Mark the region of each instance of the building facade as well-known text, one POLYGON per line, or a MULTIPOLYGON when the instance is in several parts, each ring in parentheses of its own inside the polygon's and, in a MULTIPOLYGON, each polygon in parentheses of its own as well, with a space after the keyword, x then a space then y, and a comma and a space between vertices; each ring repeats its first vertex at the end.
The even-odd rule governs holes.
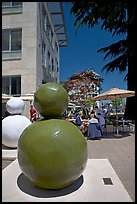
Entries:
POLYGON ((43 84, 47 82, 60 82, 60 55, 59 50, 61 46, 67 46, 67 38, 65 25, 64 20, 63 7, 61 2, 2 2, 2 93, 7 94, 11 96, 20 96, 29 93, 33 93, 43 84))
POLYGON ((42 84, 50 81, 59 83, 60 79, 60 69, 59 50, 60 46, 67 46, 67 39, 64 21, 62 2, 2 2, 2 93, 14 96, 18 96, 23 95, 27 93, 31 93, 35 92, 37 88, 41 86, 42 84))

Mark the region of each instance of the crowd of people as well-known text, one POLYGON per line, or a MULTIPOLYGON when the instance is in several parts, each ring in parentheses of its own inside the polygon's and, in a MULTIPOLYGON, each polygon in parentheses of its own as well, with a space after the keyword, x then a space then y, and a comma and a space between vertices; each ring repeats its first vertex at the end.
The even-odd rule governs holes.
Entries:
POLYGON ((88 139, 100 139, 103 134, 104 127, 106 126, 105 111, 101 109, 97 106, 96 106, 87 116, 83 114, 83 111, 75 112, 74 113, 72 112, 67 115, 68 114, 63 115, 64 118, 68 120, 75 124, 87 138, 88 139))
MULTIPOLYGON (((77 111, 75 112, 71 112, 67 114, 66 110, 63 115, 62 113, 62 118, 68 120, 78 127, 83 134, 88 138, 86 139, 100 139, 103 134, 103 131, 106 124, 105 113, 105 111, 101 109, 97 106, 95 106, 95 107, 88 115, 88 116, 84 114, 82 110, 77 111)), ((30 108, 30 121, 32 122, 36 122, 37 118, 37 112, 33 105, 31 105, 30 108)))

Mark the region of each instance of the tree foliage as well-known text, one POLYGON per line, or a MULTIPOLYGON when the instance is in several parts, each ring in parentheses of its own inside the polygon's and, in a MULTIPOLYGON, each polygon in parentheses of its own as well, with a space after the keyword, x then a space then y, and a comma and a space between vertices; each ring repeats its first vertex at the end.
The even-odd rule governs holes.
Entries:
POLYGON ((88 96, 85 102, 85 106, 88 108, 92 107, 91 106, 95 107, 96 103, 96 102, 93 97, 89 96, 88 96))
POLYGON ((133 16, 130 16, 127 20, 127 6, 128 8, 127 1, 125 0, 120 0, 122 1, 116 0, 117 1, 107 0, 102 1, 98 0, 93 0, 95 1, 85 2, 70 2, 72 3, 71 14, 72 12, 75 16, 75 18, 74 25, 77 26, 77 31, 79 27, 86 24, 89 28, 93 28, 96 24, 98 24, 101 19, 101 23, 102 21, 101 29, 104 29, 110 31, 112 34, 112 36, 123 33, 122 34, 127 32, 127 28, 129 21, 133 20, 133 16))
MULTIPOLYGON (((128 63, 128 58, 127 41, 125 40, 120 40, 120 41, 103 48, 100 49, 96 52, 103 52, 103 53, 107 52, 104 57, 104 60, 109 58, 113 58, 115 59, 105 65, 103 68, 103 70, 106 70, 106 72, 112 72, 117 69, 117 71, 118 69, 121 73, 126 71, 128 63)), ((125 76, 125 80, 127 77, 128 76, 125 76)))

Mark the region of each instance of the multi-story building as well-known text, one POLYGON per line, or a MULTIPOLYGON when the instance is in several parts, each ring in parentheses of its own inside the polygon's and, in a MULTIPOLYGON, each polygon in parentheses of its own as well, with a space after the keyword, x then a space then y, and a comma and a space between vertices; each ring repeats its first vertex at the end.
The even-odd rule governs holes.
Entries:
POLYGON ((64 19, 63 7, 61 2, 2 2, 2 93, 4 93, 13 96, 18 96, 23 95, 27 93, 31 93, 35 92, 37 88, 41 86, 42 84, 50 81, 60 83, 60 55, 59 50, 61 46, 67 46, 67 37, 65 24, 64 19))

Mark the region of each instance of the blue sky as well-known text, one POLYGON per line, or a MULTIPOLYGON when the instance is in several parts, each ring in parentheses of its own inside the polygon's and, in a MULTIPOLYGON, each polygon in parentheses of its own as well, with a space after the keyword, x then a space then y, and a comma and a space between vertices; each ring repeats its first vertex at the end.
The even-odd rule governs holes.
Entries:
POLYGON ((97 54, 97 50, 108 45, 121 39, 121 36, 112 37, 110 33, 106 31, 102 30, 100 30, 100 26, 95 27, 94 29, 90 29, 89 30, 87 26, 80 27, 77 33, 75 32, 76 28, 74 26, 73 28, 74 17, 70 12, 70 4, 68 4, 64 2, 63 4, 65 21, 68 40, 68 44, 66 47, 62 47, 60 50, 60 80, 66 80, 72 76, 74 74, 78 72, 84 71, 85 69, 90 68, 100 75, 100 77, 104 79, 104 80, 101 84, 102 89, 101 93, 102 93, 108 90, 113 87, 117 87, 123 89, 127 89, 127 83, 124 79, 126 72, 122 73, 122 74, 118 71, 117 71, 110 73, 106 73, 106 71, 101 71, 102 67, 108 62, 103 60, 104 54, 98 53, 97 54))

